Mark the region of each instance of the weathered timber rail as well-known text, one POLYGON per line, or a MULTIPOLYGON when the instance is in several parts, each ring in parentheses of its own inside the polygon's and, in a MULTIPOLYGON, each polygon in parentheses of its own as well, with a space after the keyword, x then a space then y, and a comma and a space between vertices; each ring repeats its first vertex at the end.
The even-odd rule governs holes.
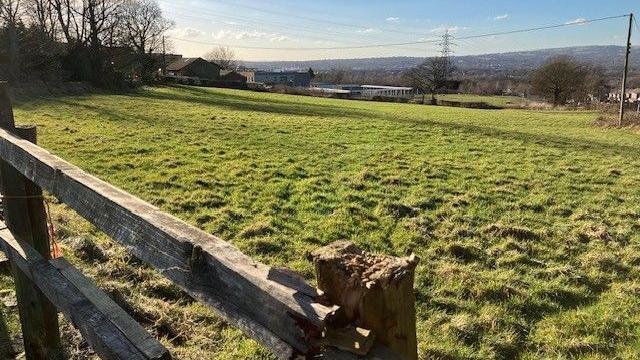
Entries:
MULTIPOLYGON (((8 229, 0 230, 0 238, 3 243, 3 249, 10 259, 52 302, 78 329, 81 333, 92 345, 95 351, 104 358, 113 358, 137 360, 148 359, 168 359, 169 355, 166 349, 123 311, 105 294, 99 290, 87 279, 80 274, 63 258, 47 261, 31 246, 14 238, 8 229)), ((4 223, 0 223, 0 228, 4 227, 4 223)))
POLYGON ((225 319, 285 358, 290 358, 295 353, 307 354, 311 349, 309 339, 320 334, 327 321, 337 308, 322 305, 315 300, 315 289, 294 277, 289 277, 287 285, 272 280, 275 275, 272 269, 251 259, 229 244, 217 238, 162 212, 155 207, 96 178, 27 141, 19 138, 0 128, 0 157, 20 172, 24 176, 55 196, 114 239, 122 244, 134 255, 160 272, 189 294, 215 308, 225 319))
MULTIPOLYGON (((41 210, 42 200, 36 197, 44 190, 57 198, 122 245, 132 254, 161 273, 184 291, 215 310, 228 322, 268 348, 279 358, 288 359, 320 355, 328 359, 357 359, 356 353, 367 359, 417 359, 415 344, 415 321, 403 321, 402 326, 409 330, 398 333, 414 334, 412 339, 395 341, 404 344, 398 347, 394 342, 373 343, 374 334, 351 338, 347 334, 371 334, 366 330, 358 332, 356 326, 371 329, 373 325, 352 316, 347 322, 340 306, 334 305, 301 278, 285 270, 278 270, 253 260, 225 241, 198 229, 119 189, 88 174, 35 144, 35 128, 30 142, 15 125, 4 87, 0 84, 0 176, 5 198, 10 204, 4 210, 6 220, 27 218, 28 222, 7 221, 7 229, 0 231, 0 240, 11 262, 16 280, 31 293, 42 293, 44 298, 33 297, 41 307, 54 306, 73 322, 96 352, 105 359, 163 359, 171 357, 167 351, 93 284, 63 259, 48 259, 48 238, 40 232, 40 242, 36 242, 31 229, 42 230, 46 223, 41 210), (14 194, 33 193, 37 196, 12 199, 6 192, 16 185, 10 176, 21 181, 14 194), (16 215, 23 205, 25 216, 16 215)), ((53 340, 43 344, 25 345, 28 359, 52 358, 59 351, 57 321, 52 323, 42 314, 31 314, 32 319, 22 320, 26 307, 20 307, 21 320, 47 333, 53 340)), ((403 272, 403 289, 409 289, 403 300, 410 299, 410 311, 413 306, 413 269, 403 272)), ((377 316, 393 327, 397 323, 395 314, 377 316)))

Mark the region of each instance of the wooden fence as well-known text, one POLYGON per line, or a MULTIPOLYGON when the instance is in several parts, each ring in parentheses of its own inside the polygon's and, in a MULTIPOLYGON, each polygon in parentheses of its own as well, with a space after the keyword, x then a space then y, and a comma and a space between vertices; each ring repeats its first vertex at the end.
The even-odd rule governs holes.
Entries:
MULTIPOLYGON (((62 258, 51 260, 48 233, 48 227, 42 196, 43 190, 56 197, 128 250, 132 254, 161 273, 189 295, 213 309, 228 322, 272 351, 278 358, 287 359, 316 356, 333 359, 355 359, 356 355, 371 359, 418 358, 415 346, 415 318, 413 290, 413 265, 409 271, 410 285, 403 325, 408 331, 398 328, 400 340, 373 342, 374 334, 357 326, 372 329, 376 326, 351 317, 346 323, 338 295, 332 303, 316 289, 289 271, 278 270, 253 260, 228 243, 198 229, 119 189, 88 174, 36 145, 35 127, 16 127, 6 85, 0 83, 0 191, 3 197, 4 224, 0 224, 0 241, 12 266, 27 359, 62 359, 57 310, 71 321, 98 355, 105 359, 170 359, 168 351, 88 279, 62 258)), ((384 327, 394 326, 397 307, 383 307, 371 311, 384 313, 384 327)))

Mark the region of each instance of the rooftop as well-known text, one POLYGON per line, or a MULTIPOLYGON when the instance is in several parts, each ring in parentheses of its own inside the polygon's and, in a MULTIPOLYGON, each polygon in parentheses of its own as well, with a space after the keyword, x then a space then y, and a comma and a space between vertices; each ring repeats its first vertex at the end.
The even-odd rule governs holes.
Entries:
POLYGON ((409 91, 414 89, 410 87, 401 87, 389 86, 369 85, 362 85, 362 88, 367 89, 372 89, 391 90, 402 90, 409 91))
POLYGON ((306 71, 255 71, 255 74, 269 74, 288 75, 292 75, 307 74, 310 72, 306 71))
POLYGON ((191 64, 201 58, 182 58, 168 65, 167 68, 168 71, 177 71, 181 70, 187 66, 191 64))

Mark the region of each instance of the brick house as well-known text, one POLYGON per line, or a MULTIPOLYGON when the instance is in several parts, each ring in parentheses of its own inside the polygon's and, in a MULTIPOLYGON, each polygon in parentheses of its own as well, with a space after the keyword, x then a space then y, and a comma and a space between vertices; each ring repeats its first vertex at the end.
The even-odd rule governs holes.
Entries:
POLYGON ((221 73, 220 81, 228 85, 235 86, 245 86, 247 83, 247 77, 246 77, 241 73, 234 71, 227 70, 223 70, 221 73))
POLYGON ((221 67, 214 63, 205 60, 201 58, 182 58, 168 65, 166 72, 168 77, 188 79, 192 79, 200 81, 204 81, 219 80, 220 77, 221 67))

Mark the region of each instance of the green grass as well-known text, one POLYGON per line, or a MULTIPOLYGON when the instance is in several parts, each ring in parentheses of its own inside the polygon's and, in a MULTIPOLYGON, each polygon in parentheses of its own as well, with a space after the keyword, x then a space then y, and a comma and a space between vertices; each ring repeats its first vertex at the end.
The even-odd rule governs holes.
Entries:
POLYGON ((520 97, 514 96, 486 96, 482 95, 462 94, 444 94, 436 96, 439 100, 459 102, 483 102, 493 106, 507 108, 513 108, 520 107, 526 104, 527 100, 520 97))
MULTIPOLYGON (((348 101, 199 88, 147 89, 128 95, 100 95, 23 99, 16 104, 17 122, 38 124, 41 145, 78 166, 239 247, 243 251, 266 263, 294 268, 311 280, 314 272, 306 256, 313 250, 337 240, 348 239, 371 251, 399 255, 414 252, 423 259, 416 276, 420 356, 424 359, 634 358, 640 348, 640 135, 631 131, 603 129, 592 126, 596 115, 588 112, 539 112, 516 110, 480 110, 400 104, 348 101)), ((90 264, 68 251, 73 260, 110 292, 121 293, 132 306, 130 310, 180 358, 256 358, 265 352, 145 268, 65 208, 55 206, 55 218, 61 238, 90 233, 112 258, 106 264, 90 264)))

